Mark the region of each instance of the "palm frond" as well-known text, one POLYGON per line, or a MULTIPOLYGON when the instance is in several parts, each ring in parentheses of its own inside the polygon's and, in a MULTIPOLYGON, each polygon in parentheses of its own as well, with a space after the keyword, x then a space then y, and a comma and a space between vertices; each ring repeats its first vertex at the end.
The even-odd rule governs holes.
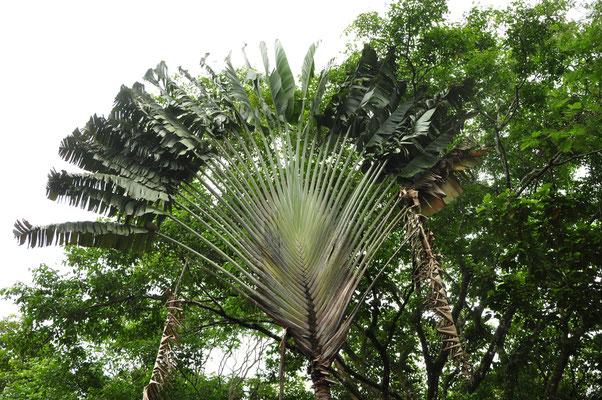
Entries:
MULTIPOLYGON (((197 176, 206 193, 202 193, 190 185, 183 185, 176 204, 195 218, 221 242, 219 246, 202 235, 195 236, 222 256, 223 261, 210 259, 199 254, 200 259, 212 266, 208 270, 242 292, 288 331, 303 354, 311 360, 315 373, 327 379, 328 367, 344 342, 349 325, 346 319, 348 307, 370 261, 404 211, 396 206, 400 200, 395 194, 394 181, 382 179, 383 166, 375 166, 362 173, 360 166, 366 161, 353 150, 353 142, 344 136, 321 138, 314 133, 312 115, 306 116, 298 126, 289 123, 289 118, 282 118, 289 106, 282 100, 271 108, 260 87, 254 86, 254 101, 244 98, 247 94, 237 76, 231 71, 226 76, 226 83, 215 78, 214 83, 223 85, 225 95, 244 106, 234 110, 244 134, 235 135, 213 142, 216 155, 197 176), (249 119, 250 104, 257 104, 251 113, 257 117, 249 119), (231 253, 227 254, 220 247, 227 247, 231 253)), ((277 68, 272 72, 265 61, 266 74, 273 98, 285 95, 286 91, 279 86, 274 74, 287 75, 288 71, 277 46, 276 52, 277 68)), ((311 110, 319 98, 304 102, 311 110)), ((307 70, 303 79, 311 79, 311 71, 307 70)), ((250 74, 256 79, 260 74, 250 74)))
POLYGON ((406 96, 406 83, 398 80, 395 73, 397 67, 392 52, 380 61, 374 50, 367 46, 362 53, 356 68, 347 78, 338 94, 334 96, 324 113, 318 117, 319 123, 329 128, 332 133, 349 131, 351 137, 357 138, 356 145, 359 151, 365 151, 367 164, 376 163, 385 165, 385 174, 397 177, 399 183, 408 186, 412 185, 416 176, 434 167, 447 152, 449 147, 460 132, 464 123, 471 115, 462 108, 463 100, 471 93, 473 81, 468 79, 460 84, 454 85, 430 98, 426 97, 425 92, 416 93, 410 97, 406 96))
POLYGON ((71 244, 88 247, 107 248, 112 248, 124 251, 140 252, 151 251, 156 227, 152 223, 145 227, 106 222, 71 222, 38 226, 33 226, 25 220, 15 222, 13 233, 21 245, 26 243, 30 247, 71 244))
POLYGON ((261 291, 250 293, 262 309, 277 321, 288 321, 290 332, 309 358, 320 348, 329 357, 334 355, 342 343, 331 343, 330 339, 339 329, 348 305, 366 266, 366 262, 382 242, 384 232, 396 214, 388 215, 385 210, 395 210, 396 199, 393 195, 385 202, 381 193, 392 193, 390 186, 377 183, 381 170, 373 169, 362 176, 357 172, 362 159, 353 159, 353 152, 345 155, 340 152, 334 160, 328 160, 330 153, 328 145, 306 145, 303 140, 318 140, 307 137, 300 142, 306 152, 304 171, 300 170, 303 162, 294 155, 300 150, 283 137, 272 137, 272 160, 251 140, 254 147, 246 150, 255 158, 263 158, 256 164, 271 165, 270 174, 258 175, 256 170, 235 153, 222 148, 219 155, 225 159, 225 163, 212 162, 209 167, 214 179, 205 183, 207 190, 213 193, 214 201, 222 206, 206 211, 217 221, 228 222, 216 228, 224 242, 244 261, 228 260, 248 279, 252 279, 250 287, 262 282, 261 291), (350 164, 342 172, 334 166, 340 163, 350 164), (244 247, 244 254, 239 247, 241 243, 244 247))
POLYGON ((475 143, 468 142, 464 142, 442 157, 434 167, 424 171, 413 178, 414 182, 409 188, 416 190, 420 203, 420 213, 427 216, 435 213, 439 211, 458 197, 463 191, 461 181, 465 182, 469 180, 467 174, 470 170, 480 162, 480 157, 483 153, 475 143))
POLYGON ((111 217, 116 216, 125 217, 126 225, 96 222, 59 224, 34 228, 18 221, 15 232, 21 243, 27 241, 30 246, 71 243, 86 246, 113 247, 124 250, 151 250, 150 241, 154 236, 144 226, 158 227, 172 207, 171 197, 178 189, 182 182, 194 180, 197 172, 211 155, 209 143, 204 137, 210 133, 221 134, 219 130, 212 131, 218 124, 215 119, 222 120, 221 114, 211 119, 207 117, 207 112, 197 105, 169 80, 159 65, 157 69, 158 78, 153 81, 164 88, 166 97, 170 94, 177 97, 171 99, 179 106, 164 107, 144 91, 142 84, 136 84, 131 88, 122 87, 109 118, 93 116, 83 129, 76 130, 61 142, 59 154, 66 160, 87 171, 87 173, 73 173, 50 171, 47 189, 47 197, 111 217))

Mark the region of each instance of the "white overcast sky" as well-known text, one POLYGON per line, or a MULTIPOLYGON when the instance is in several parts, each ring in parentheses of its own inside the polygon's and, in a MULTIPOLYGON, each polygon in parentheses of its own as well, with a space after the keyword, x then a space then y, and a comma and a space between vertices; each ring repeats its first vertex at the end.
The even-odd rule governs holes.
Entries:
MULTIPOLYGON (((82 126, 93 113, 104 114, 109 113, 114 97, 122 84, 130 85, 141 78, 148 69, 165 59, 172 72, 180 65, 194 72, 202 55, 210 53, 209 63, 218 66, 231 50, 235 66, 242 64, 240 49, 246 42, 251 56, 257 53, 259 42, 264 40, 271 49, 275 39, 280 39, 288 55, 293 71, 297 73, 306 50, 313 41, 322 40, 317 55, 319 66, 343 51, 346 39, 342 33, 359 13, 369 11, 383 12, 388 2, 384 0, 268 0, 245 1, 223 0, 173 0, 169 1, 141 0, 66 1, 62 0, 0 0, 0 76, 2 80, 0 99, 1 168, 0 223, 0 287, 12 286, 16 281, 31 282, 31 268, 43 263, 60 267, 62 250, 58 248, 29 249, 18 247, 12 233, 12 226, 17 219, 25 218, 35 225, 53 222, 95 219, 93 215, 45 199, 46 175, 51 168, 63 169, 68 166, 57 157, 59 142, 77 127, 82 126)), ((471 0, 453 1, 449 4, 457 18, 471 7, 471 0)), ((16 311, 16 307, 0 300, 0 317, 16 311)))

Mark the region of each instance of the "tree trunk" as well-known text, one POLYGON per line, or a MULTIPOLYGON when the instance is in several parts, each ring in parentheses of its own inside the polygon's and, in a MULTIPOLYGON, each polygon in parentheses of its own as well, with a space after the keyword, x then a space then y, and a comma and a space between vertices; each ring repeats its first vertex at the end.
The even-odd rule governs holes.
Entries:
POLYGON ((315 398, 317 400, 331 400, 331 395, 330 384, 335 381, 331 380, 329 369, 332 363, 322 361, 315 358, 309 362, 308 371, 313 383, 315 398))
POLYGON ((494 358, 497 353, 499 348, 503 346, 505 341, 506 336, 511 327, 513 318, 518 308, 516 305, 511 305, 503 315, 498 326, 486 353, 484 355, 476 371, 475 372, 473 380, 468 389, 468 393, 474 393, 489 370, 494 358))
POLYGON ((427 400, 432 400, 437 399, 439 386, 440 371, 436 370, 436 371, 431 370, 429 374, 427 370, 427 400))
POLYGON ((315 396, 315 400, 331 400, 330 383, 323 377, 318 377, 320 378, 313 379, 315 396))
MULTIPOLYGON (((579 342, 584 334, 589 330, 592 325, 590 321, 582 323, 584 324, 576 331, 569 333, 568 328, 565 332, 561 344, 560 353, 557 360, 551 377, 546 386, 544 398, 546 400, 555 400, 560 382, 569 359, 577 350, 579 342)), ((571 315, 567 314, 564 319, 564 324, 568 325, 568 321, 571 315)))
POLYGON ((573 341, 569 342, 562 349, 556 363, 551 377, 546 386, 544 399, 549 400, 555 400, 559 384, 562 378, 564 370, 568 362, 570 356, 574 351, 573 341))
POLYGON ((514 395, 515 391, 518 381, 518 376, 520 361, 522 361, 520 356, 515 354, 509 355, 508 363, 506 369, 505 385, 504 389, 503 400, 514 400, 514 395))

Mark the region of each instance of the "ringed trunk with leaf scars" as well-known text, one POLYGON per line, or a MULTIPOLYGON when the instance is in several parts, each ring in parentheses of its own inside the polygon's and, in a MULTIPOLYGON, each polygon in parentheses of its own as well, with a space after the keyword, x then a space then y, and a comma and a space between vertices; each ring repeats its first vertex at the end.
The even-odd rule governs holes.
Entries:
POLYGON ((174 379, 172 375, 176 368, 173 352, 173 348, 178 345, 178 331, 181 326, 180 315, 182 310, 180 302, 174 294, 167 292, 167 298, 166 307, 168 312, 158 352, 149 384, 143 388, 143 400, 161 400, 161 391, 167 386, 170 379, 174 379))
POLYGON ((424 226, 425 216, 420 214, 421 208, 417 190, 412 189, 402 190, 401 194, 411 205, 412 212, 406 222, 409 228, 413 228, 416 233, 413 239, 412 246, 415 267, 414 275, 417 282, 426 281, 428 285, 428 291, 426 303, 439 319, 437 330, 444 345, 443 350, 448 351, 452 360, 456 363, 462 374, 468 376, 472 376, 472 366, 469 361, 469 356, 463 349, 451 311, 443 279, 444 270, 441 266, 441 256, 435 252, 433 245, 434 234, 424 226))
POLYGON ((324 379, 319 379, 316 381, 314 381, 314 387, 315 399, 318 400, 330 400, 331 396, 330 383, 324 379))

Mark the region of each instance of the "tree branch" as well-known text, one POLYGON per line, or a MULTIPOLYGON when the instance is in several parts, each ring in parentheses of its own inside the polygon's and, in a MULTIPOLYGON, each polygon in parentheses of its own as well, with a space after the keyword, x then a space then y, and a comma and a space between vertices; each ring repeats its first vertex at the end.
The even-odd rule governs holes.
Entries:
MULTIPOLYGON (((344 361, 340 355, 336 355, 335 359, 343 368, 345 372, 359 381, 375 389, 380 390, 383 388, 378 383, 371 380, 365 376, 359 374, 351 369, 344 361)), ((398 394, 392 391, 388 391, 389 395, 394 398, 400 400, 404 400, 398 394)), ((334 368, 330 367, 328 368, 331 370, 334 368)))
POLYGON ((98 308, 104 307, 112 305, 119 303, 126 302, 134 300, 140 300, 147 299, 159 301, 164 301, 165 299, 164 295, 131 295, 125 297, 111 300, 104 303, 94 304, 87 308, 86 312, 93 309, 98 308))
POLYGON ((536 168, 523 177, 517 186, 513 190, 515 196, 519 196, 528 186, 533 180, 537 179, 543 175, 546 171, 554 166, 556 161, 561 155, 562 153, 559 151, 552 157, 545 167, 541 168, 536 168))
POLYGON ((474 377, 469 387, 469 393, 473 393, 477 388, 489 370, 494 357, 498 350, 503 344, 507 334, 511 326, 514 315, 518 307, 512 304, 507 310, 502 317, 487 351, 484 355, 474 375, 474 377))
POLYGON ((580 158, 588 156, 593 154, 602 152, 602 149, 599 149, 585 153, 576 155, 560 162, 554 163, 553 166, 559 166, 567 163, 580 158))
POLYGON ((339 364, 338 360, 335 360, 335 368, 331 368, 330 371, 333 376, 351 393, 352 399, 357 400, 367 400, 351 382, 344 375, 339 373, 337 370, 339 367, 344 371, 343 367, 339 364))
POLYGON ((386 345, 384 345, 379 341, 374 332, 377 326, 377 321, 380 314, 380 307, 381 305, 376 291, 373 288, 374 298, 372 312, 372 321, 370 327, 366 330, 366 334, 373 344, 379 354, 383 364, 381 390, 383 394, 383 400, 389 400, 390 369, 390 360, 387 352, 386 345))
MULTIPOLYGON (((201 308, 212 312, 230 321, 243 327, 257 331, 264 334, 278 342, 282 339, 265 327, 261 325, 254 322, 248 322, 241 319, 233 316, 229 314, 224 311, 219 309, 208 306, 200 301, 189 299, 181 299, 180 301, 185 304, 190 304, 195 305, 201 308)), ((287 348, 291 349, 296 351, 296 347, 292 346, 287 343, 287 348)))
POLYGON ((580 328, 569 337, 569 331, 565 332, 562 342, 561 348, 551 376, 546 385, 544 399, 547 400, 555 400, 559 384, 562 377, 570 356, 576 351, 581 338, 588 330, 591 326, 591 322, 584 322, 580 328))
POLYGON ((399 307, 399 310, 395 316, 390 326, 385 346, 388 347, 392 341, 396 326, 399 319, 403 313, 408 302, 410 297, 414 291, 415 286, 414 282, 411 282, 410 287, 406 289, 404 298, 402 303, 395 290, 392 291, 392 294, 395 300, 399 307))
POLYGON ((495 133, 495 143, 496 151, 500 157, 502 161, 502 166, 505 176, 506 186, 509 190, 511 187, 511 181, 509 169, 506 152, 505 148, 501 140, 500 133, 500 128, 496 125, 494 129, 495 133))

